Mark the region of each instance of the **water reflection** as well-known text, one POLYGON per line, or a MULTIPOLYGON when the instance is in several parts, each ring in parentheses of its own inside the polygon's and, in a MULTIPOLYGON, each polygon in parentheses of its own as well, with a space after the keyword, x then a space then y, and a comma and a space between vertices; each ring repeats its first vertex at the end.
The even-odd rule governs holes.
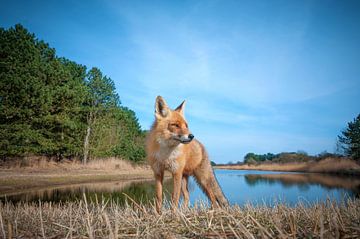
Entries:
POLYGON ((270 185, 275 184, 281 184, 284 188, 297 187, 302 191, 307 191, 312 187, 310 186, 316 185, 328 189, 347 189, 349 193, 353 194, 353 196, 359 197, 360 193, 360 180, 358 177, 354 177, 335 175, 322 174, 312 173, 295 173, 287 174, 283 173, 279 174, 268 174, 249 174, 245 175, 245 180, 248 185, 255 188, 259 184, 266 184, 270 185))
MULTIPOLYGON (((70 201, 74 201, 82 199, 84 193, 89 201, 112 199, 120 204, 124 204, 127 197, 125 194, 138 202, 146 203, 153 200, 155 192, 155 185, 153 181, 117 181, 119 182, 97 183, 70 185, 42 189, 5 195, 0 196, 0 201, 10 201, 15 203, 20 202, 36 202, 40 200, 44 202, 52 202, 56 203, 70 201)), ((167 190, 165 192, 165 197, 169 198, 170 193, 169 190, 172 190, 172 184, 170 180, 165 180, 164 185, 167 190)))
MULTIPOLYGON (((243 205, 249 202, 255 204, 263 204, 265 201, 268 205, 272 205, 278 201, 285 202, 290 205, 296 205, 299 201, 314 202, 324 201, 329 198, 340 202, 344 196, 354 198, 360 196, 360 178, 356 177, 345 177, 333 175, 319 174, 289 173, 237 170, 215 170, 217 178, 226 196, 231 204, 243 205)), ((9 195, 0 195, 0 201, 25 202, 37 202, 40 200, 54 203, 79 200, 83 198, 84 193, 89 200, 111 199, 120 204, 124 204, 126 197, 124 193, 136 201, 143 203, 153 202, 155 194, 155 186, 154 181, 118 181, 120 182, 97 183, 83 184, 49 188, 29 191, 22 191, 9 195)), ((195 183, 192 178, 189 182, 190 202, 193 206, 198 200, 207 201, 206 197, 195 183)), ((169 199, 172 191, 172 179, 164 181, 165 198, 169 199)))
POLYGON ((329 199, 340 203, 343 199, 359 197, 359 191, 360 179, 357 177, 343 177, 334 175, 311 173, 295 173, 245 170, 217 170, 217 177, 230 203, 235 204, 243 205, 247 203, 258 204, 266 204, 271 206, 279 202, 285 203, 293 207, 300 202, 307 204, 311 204, 317 202, 322 202, 329 199))

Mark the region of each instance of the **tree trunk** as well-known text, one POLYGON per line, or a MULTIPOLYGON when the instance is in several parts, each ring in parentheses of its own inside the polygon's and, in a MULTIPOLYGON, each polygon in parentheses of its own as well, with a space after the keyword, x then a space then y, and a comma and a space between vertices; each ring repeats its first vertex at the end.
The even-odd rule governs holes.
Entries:
POLYGON ((86 164, 88 160, 89 150, 89 145, 91 130, 92 121, 93 115, 91 111, 88 117, 88 124, 86 133, 84 141, 83 158, 83 164, 86 164))
POLYGON ((88 125, 85 138, 84 141, 84 149, 83 164, 86 164, 87 162, 89 150, 89 141, 91 130, 91 129, 90 125, 88 125))

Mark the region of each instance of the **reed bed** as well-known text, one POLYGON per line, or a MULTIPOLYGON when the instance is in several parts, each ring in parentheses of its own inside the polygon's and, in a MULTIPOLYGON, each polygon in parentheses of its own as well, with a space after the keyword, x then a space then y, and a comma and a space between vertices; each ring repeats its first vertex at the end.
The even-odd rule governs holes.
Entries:
POLYGON ((82 201, 55 204, 51 203, 24 203, 14 204, 5 202, 0 204, 0 237, 7 238, 306 238, 360 238, 360 199, 348 200, 341 203, 336 203, 329 200, 323 203, 309 205, 299 204, 295 207, 288 207, 282 203, 272 207, 247 205, 242 207, 236 206, 220 209, 211 209, 201 202, 188 209, 181 209, 174 213, 169 209, 165 208, 160 216, 156 213, 153 205, 140 205, 131 199, 126 205, 120 206, 114 201, 98 200, 94 202, 87 202, 85 197, 82 201))
POLYGON ((73 160, 64 159, 58 162, 50 158, 43 156, 27 156, 29 157, 17 158, 12 158, 5 161, 0 161, 0 167, 3 169, 10 169, 14 170, 18 169, 27 170, 25 169, 32 170, 48 171, 51 170, 80 170, 84 169, 89 170, 122 170, 124 171, 140 169, 150 169, 148 165, 144 164, 136 164, 130 161, 115 157, 92 159, 85 165, 80 161, 75 159, 73 160))
POLYGON ((349 174, 360 175, 360 165, 355 161, 350 159, 342 158, 344 159, 332 158, 327 158, 320 161, 302 162, 293 162, 281 163, 271 162, 255 164, 229 165, 223 165, 215 166, 215 168, 222 169, 228 169, 251 170, 277 171, 292 172, 303 172, 320 173, 343 174, 349 174))

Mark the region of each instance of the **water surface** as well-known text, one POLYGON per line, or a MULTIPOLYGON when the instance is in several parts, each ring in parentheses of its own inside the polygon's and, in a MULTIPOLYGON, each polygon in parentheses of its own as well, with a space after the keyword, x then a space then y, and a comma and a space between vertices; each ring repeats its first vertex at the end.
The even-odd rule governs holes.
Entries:
MULTIPOLYGON (((272 205, 278 202, 282 202, 292 206, 300 202, 308 204, 324 201, 328 199, 340 202, 343 199, 348 197, 352 198, 359 197, 360 193, 360 178, 311 173, 286 173, 266 171, 238 170, 215 170, 218 181, 230 203, 233 204, 243 205, 247 203, 272 205)), ((25 202, 50 201, 55 203, 82 199, 84 194, 91 200, 112 199, 121 204, 123 204, 128 196, 139 202, 146 203, 154 199, 155 189, 155 185, 153 181, 123 181, 119 182, 98 183, 82 184, 50 188, 29 191, 21 191, 14 194, 0 196, 0 201, 25 202)), ((199 188, 192 178, 189 182, 190 199, 191 205, 200 200, 207 202, 206 197, 199 188)), ((165 180, 164 185, 166 197, 169 198, 172 191, 172 180, 165 180)))

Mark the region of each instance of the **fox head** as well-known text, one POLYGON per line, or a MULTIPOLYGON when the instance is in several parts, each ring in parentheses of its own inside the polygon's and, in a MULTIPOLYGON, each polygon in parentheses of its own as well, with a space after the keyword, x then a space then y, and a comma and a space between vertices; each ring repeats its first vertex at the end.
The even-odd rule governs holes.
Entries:
POLYGON ((184 117, 185 100, 174 110, 171 110, 167 105, 164 99, 160 96, 157 96, 155 104, 155 118, 156 118, 154 126, 161 140, 165 140, 174 145, 181 143, 186 144, 190 143, 193 139, 194 135, 190 133, 187 122, 184 117))

